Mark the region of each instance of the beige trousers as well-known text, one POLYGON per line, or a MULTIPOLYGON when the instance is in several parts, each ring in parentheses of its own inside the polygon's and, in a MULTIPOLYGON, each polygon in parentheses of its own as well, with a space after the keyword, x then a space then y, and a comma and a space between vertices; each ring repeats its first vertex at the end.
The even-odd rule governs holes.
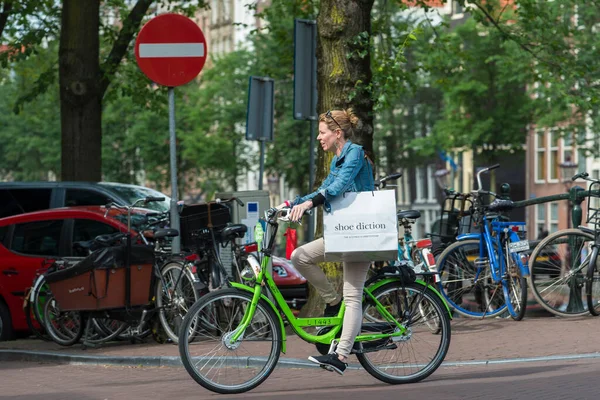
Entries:
MULTIPOLYGON (((336 351, 338 355, 349 356, 354 340, 360 331, 362 323, 362 293, 368 270, 370 266, 370 262, 344 262, 343 267, 343 276, 344 280, 343 295, 346 308, 340 340, 336 351)), ((319 292, 326 303, 336 303, 340 298, 322 270, 317 264, 324 261, 324 242, 322 238, 306 244, 294 250, 291 256, 292 263, 298 270, 319 292)))

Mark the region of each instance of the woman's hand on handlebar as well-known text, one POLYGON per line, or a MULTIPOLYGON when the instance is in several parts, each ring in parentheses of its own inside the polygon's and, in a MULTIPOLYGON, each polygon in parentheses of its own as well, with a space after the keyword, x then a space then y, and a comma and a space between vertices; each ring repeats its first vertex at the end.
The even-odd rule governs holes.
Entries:
POLYGON ((289 219, 294 222, 299 222, 303 216, 305 212, 306 212, 312 208, 313 208, 313 205, 312 200, 308 200, 304 202, 293 207, 289 215, 289 219))

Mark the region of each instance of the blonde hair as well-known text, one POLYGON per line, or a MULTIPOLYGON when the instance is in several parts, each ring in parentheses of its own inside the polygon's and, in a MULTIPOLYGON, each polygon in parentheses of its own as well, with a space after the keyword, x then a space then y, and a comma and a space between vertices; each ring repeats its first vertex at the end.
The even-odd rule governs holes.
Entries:
POLYGON ((341 129, 344 137, 346 139, 353 137, 356 131, 362 129, 362 123, 351 108, 344 110, 331 110, 325 113, 320 114, 319 118, 319 122, 325 122, 328 128, 333 131, 337 129, 341 129), (331 116, 328 116, 329 112, 331 116))

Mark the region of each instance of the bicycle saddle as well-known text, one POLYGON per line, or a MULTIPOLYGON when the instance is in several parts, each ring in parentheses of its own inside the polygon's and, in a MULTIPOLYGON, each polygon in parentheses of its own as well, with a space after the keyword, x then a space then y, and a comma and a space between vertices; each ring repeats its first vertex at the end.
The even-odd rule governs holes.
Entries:
POLYGON ((175 237, 179 236, 179 231, 176 229, 156 229, 154 232, 154 237, 155 239, 159 239, 167 237, 175 237))
POLYGON ((406 211, 401 211, 397 213, 398 218, 401 219, 403 218, 408 219, 416 219, 420 217, 421 215, 421 213, 419 211, 415 210, 404 210, 406 211))
POLYGON ((221 234, 221 237, 224 242, 230 241, 237 238, 243 238, 247 232, 248 226, 241 224, 233 224, 224 228, 221 234))
POLYGON ((498 212, 509 211, 513 209, 514 207, 514 203, 510 200, 500 200, 496 199, 489 205, 488 210, 494 212, 498 212))

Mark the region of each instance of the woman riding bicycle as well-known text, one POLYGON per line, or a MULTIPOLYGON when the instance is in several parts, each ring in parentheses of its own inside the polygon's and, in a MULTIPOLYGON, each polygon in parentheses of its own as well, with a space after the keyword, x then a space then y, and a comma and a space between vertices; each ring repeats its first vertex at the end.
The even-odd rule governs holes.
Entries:
MULTIPOLYGON (((360 121, 351 109, 329 111, 319 116, 319 133, 317 137, 324 151, 335 152, 330 169, 330 173, 316 191, 303 197, 299 197, 293 202, 286 202, 279 207, 291 206, 290 219, 298 222, 307 210, 323 204, 326 211, 331 211, 330 201, 346 192, 374 191, 373 168, 362 147, 350 141, 360 121)), ((334 352, 324 356, 309 357, 309 360, 342 374, 347 366, 347 361, 356 337, 360 331, 362 323, 362 299, 363 289, 370 262, 343 262, 343 298, 346 308, 340 340, 334 352)), ((292 253, 291 260, 293 264, 299 271, 319 292, 327 304, 324 313, 326 317, 335 317, 340 309, 342 298, 336 291, 317 264, 325 261, 324 254, 324 239, 320 238, 298 248, 292 253)))

